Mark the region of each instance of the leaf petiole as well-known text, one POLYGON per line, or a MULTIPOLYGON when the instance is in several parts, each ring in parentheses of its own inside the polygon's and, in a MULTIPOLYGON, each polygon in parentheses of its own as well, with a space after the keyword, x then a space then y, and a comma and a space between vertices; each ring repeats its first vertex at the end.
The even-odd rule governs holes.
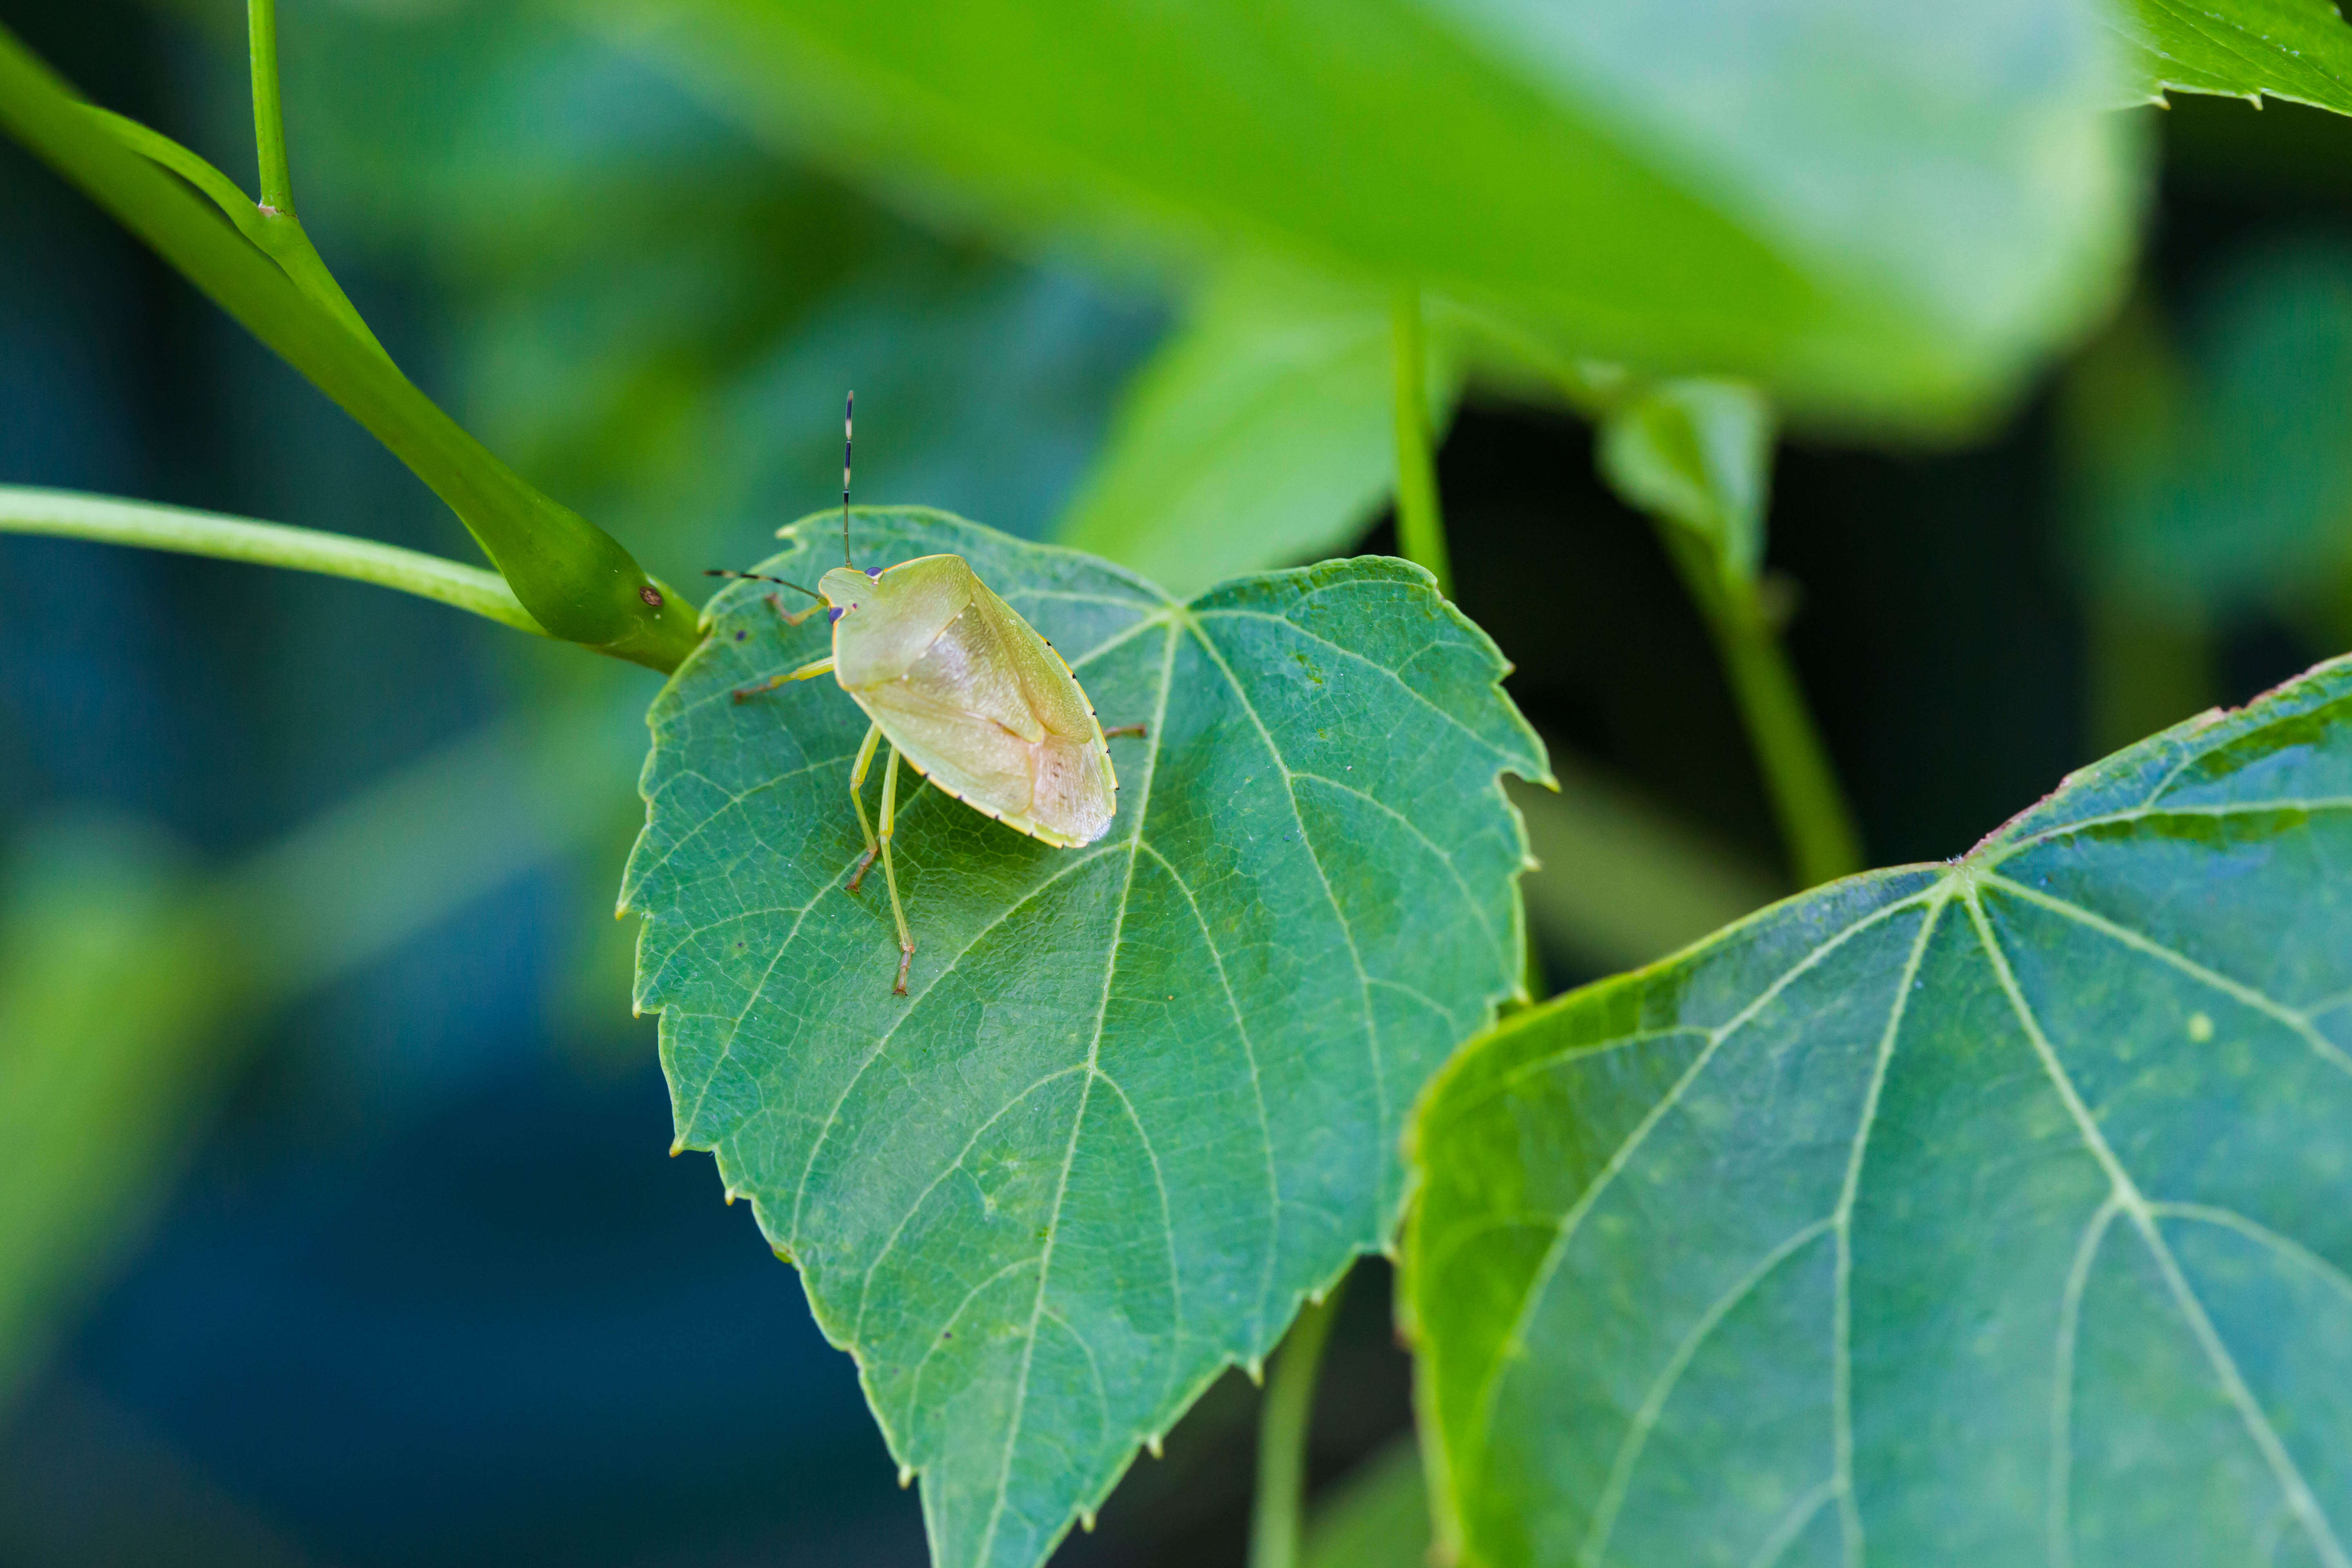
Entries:
POLYGON ((261 206, 266 214, 291 216, 294 210, 287 155, 278 77, 274 0, 248 0, 248 38, 261 206))
POLYGON ((383 586, 440 602, 537 636, 549 635, 517 600, 510 587, 497 574, 431 555, 332 532, 266 523, 190 510, 42 489, 0 486, 0 532, 75 538, 316 573, 383 586))
POLYGON ((1426 348, 1423 303, 1419 290, 1407 289, 1397 293, 1391 310, 1394 422, 1397 467, 1396 517, 1399 553, 1433 573, 1442 594, 1452 597, 1450 564, 1435 476, 1428 408, 1426 348))
POLYGON ((1344 1273, 1321 1301, 1305 1306, 1280 1346, 1262 1409, 1248 1568, 1297 1568, 1301 1553, 1307 1448, 1320 1361, 1346 1286, 1344 1273))
POLYGON ((1751 741, 1799 887, 1811 888, 1864 869, 1859 836, 1797 679, 1776 631, 1766 616, 1752 577, 1722 570, 1718 551, 1693 531, 1662 516, 1654 519, 1658 532, 1717 646, 1727 680, 1751 741))

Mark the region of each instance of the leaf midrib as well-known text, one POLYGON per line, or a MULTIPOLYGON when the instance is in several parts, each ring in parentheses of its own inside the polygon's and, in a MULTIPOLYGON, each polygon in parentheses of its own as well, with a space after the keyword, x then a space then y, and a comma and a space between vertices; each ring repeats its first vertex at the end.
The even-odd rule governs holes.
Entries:
MULTIPOLYGON (((1095 1082, 1100 1077, 1099 1052, 1138 863, 1149 821, 1163 742, 1155 739, 1139 795, 1135 827, 1129 842, 1129 862, 1107 952, 1102 990, 1085 1066, 1086 1077, 1075 1112, 1038 1263, 1038 1276, 992 1510, 973 1562, 983 1566, 990 1562, 994 1538, 1007 1504, 1013 1454, 1019 1446, 1036 1341, 1045 1310, 1054 1250, 1060 1237, 1062 1209, 1095 1082)), ((1182 1315, 1181 1273, 1175 1261, 1172 1215, 1156 1152, 1131 1101, 1120 1089, 1118 1094, 1150 1158, 1162 1205, 1161 1233, 1170 1252, 1174 1338, 1181 1342, 1182 1315)), ((1150 734, 1163 738, 1179 633, 1171 626, 1150 734)), ((1092 1349, 1073 1329, 1072 1333, 1093 1362, 1092 1349)))

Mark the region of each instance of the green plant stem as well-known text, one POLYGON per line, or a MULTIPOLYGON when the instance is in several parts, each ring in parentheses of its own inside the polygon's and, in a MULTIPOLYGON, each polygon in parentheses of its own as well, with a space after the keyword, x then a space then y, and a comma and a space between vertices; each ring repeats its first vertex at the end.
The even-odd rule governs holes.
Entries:
POLYGON ((96 106, 83 105, 83 112, 125 147, 180 176, 210 200, 247 238, 270 255, 297 284, 389 363, 389 357, 317 253, 299 220, 291 212, 272 212, 252 201, 225 175, 192 152, 139 122, 96 106))
POLYGON ((40 534, 149 548, 326 574, 371 584, 429 598, 535 635, 548 635, 520 604, 507 583, 494 573, 424 553, 331 532, 265 523, 195 510, 47 489, 0 486, 0 533, 40 534))
POLYGON ((291 215, 294 210, 287 156, 279 87, 274 0, 248 0, 248 37, 261 206, 273 215, 291 215))
POLYGON ((1661 519, 1655 524, 1717 643, 1727 678, 1750 739, 1787 847, 1792 873, 1801 888, 1815 886, 1864 869, 1858 833, 1785 650, 1762 612, 1752 580, 1723 571, 1709 543, 1678 523, 1661 519))
POLYGON ((1396 295, 1391 310, 1394 423, 1397 466, 1397 533, 1401 554, 1433 573, 1442 594, 1452 596, 1452 578, 1433 461, 1428 405, 1426 353, 1422 300, 1417 290, 1404 289, 1396 295))
POLYGON ((538 491, 491 454, 412 384, 381 353, 178 180, 124 146, 5 27, 0 27, 0 124, 90 196, 341 406, 423 479, 459 515, 536 620, 552 635, 660 669, 673 669, 699 641, 698 616, 690 601, 652 580, 612 536, 538 491))
POLYGON ((1320 1360, 1347 1282, 1344 1274, 1321 1301, 1304 1307, 1280 1347, 1263 1404, 1259 1433, 1256 1484, 1248 1568, 1297 1568, 1301 1553, 1307 1448, 1320 1360))

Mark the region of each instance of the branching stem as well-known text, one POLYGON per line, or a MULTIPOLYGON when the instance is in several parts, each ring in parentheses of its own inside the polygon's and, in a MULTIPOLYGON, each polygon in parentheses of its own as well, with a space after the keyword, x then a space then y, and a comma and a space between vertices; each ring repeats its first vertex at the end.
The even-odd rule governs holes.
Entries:
POLYGON ((1344 1275, 1320 1303, 1310 1303, 1302 1310, 1280 1347, 1262 1406, 1249 1568, 1297 1568, 1301 1553, 1307 1448, 1320 1361, 1346 1286, 1344 1275))
POLYGON ((331 532, 266 523, 195 510, 41 489, 0 487, 0 532, 48 535, 150 548, 343 577, 430 598, 534 635, 548 636, 497 574, 427 554, 331 532))
POLYGON ((1787 847, 1792 871, 1801 887, 1811 887, 1861 871, 1865 867, 1854 823, 1786 652, 1763 611, 1752 581, 1726 574, 1707 543, 1686 528, 1662 518, 1656 527, 1717 646, 1727 678, 1753 747, 1787 847))
POLYGON ((77 184, 341 406, 405 463, 457 512, 540 625, 559 637, 667 672, 700 642, 698 617, 691 602, 650 578, 616 540, 520 479, 422 393, 327 299, 332 281, 293 276, 315 260, 306 246, 267 250, 219 219, 212 181, 201 182, 205 196, 173 173, 128 145, 0 24, 0 126, 77 184))
POLYGON ((1428 403, 1428 381, 1422 302, 1418 290, 1402 289, 1392 303, 1392 351, 1395 439, 1398 475, 1396 513, 1399 552, 1434 574, 1440 592, 1451 597, 1453 582, 1435 475, 1428 403))

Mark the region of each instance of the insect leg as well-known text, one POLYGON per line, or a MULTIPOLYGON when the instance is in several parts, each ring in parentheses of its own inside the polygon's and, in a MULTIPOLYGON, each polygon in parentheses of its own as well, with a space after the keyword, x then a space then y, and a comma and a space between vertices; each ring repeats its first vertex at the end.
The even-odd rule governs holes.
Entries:
POLYGON ((901 953, 894 993, 902 996, 907 994, 906 982, 914 949, 897 886, 890 846, 894 831, 899 754, 894 744, 885 769, 878 840, 893 913, 898 933, 901 953))
POLYGON ((856 755, 849 785, 852 799, 864 837, 865 854, 848 882, 846 890, 854 893, 877 854, 877 840, 866 815, 862 801, 862 789, 881 736, 880 725, 871 725, 856 755))
POLYGON ((1127 736, 1144 738, 1148 736, 1148 724, 1139 723, 1118 726, 1103 731, 1104 739, 1117 738, 1127 736))
POLYGON ((740 703, 791 682, 810 679, 832 672, 835 667, 834 658, 827 657, 786 673, 772 677, 756 685, 735 689, 732 694, 733 700, 740 703))
POLYGON ((765 602, 771 606, 788 627, 796 627, 810 617, 830 607, 827 604, 822 601, 797 612, 785 611, 779 595, 772 593, 765 596, 765 602))

